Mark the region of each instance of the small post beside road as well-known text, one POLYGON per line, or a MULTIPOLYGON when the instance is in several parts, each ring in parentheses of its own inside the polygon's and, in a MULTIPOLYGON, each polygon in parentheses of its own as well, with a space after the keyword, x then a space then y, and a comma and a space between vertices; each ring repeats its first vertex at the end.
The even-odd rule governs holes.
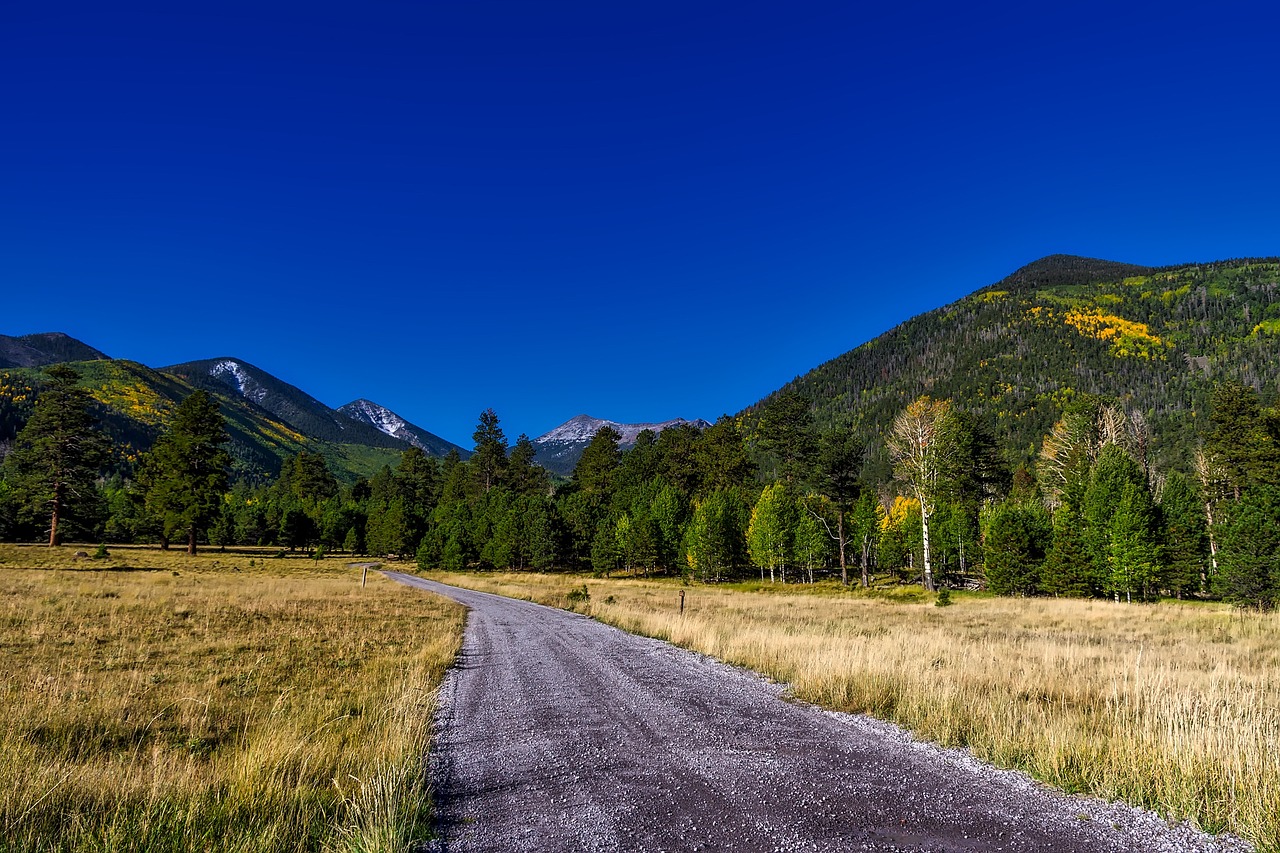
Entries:
POLYGON ((679 611, 680 615, 683 615, 685 606, 685 591, 680 589, 679 602, 679 611))
POLYGON ((362 588, 366 587, 367 580, 368 568, 368 564, 364 564, 362 567, 362 588))

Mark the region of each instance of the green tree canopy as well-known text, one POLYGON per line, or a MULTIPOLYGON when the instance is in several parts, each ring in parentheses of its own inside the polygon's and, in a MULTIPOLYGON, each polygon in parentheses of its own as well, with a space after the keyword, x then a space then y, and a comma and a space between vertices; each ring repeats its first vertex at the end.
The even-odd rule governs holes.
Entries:
POLYGON ((197 390, 187 397, 178 407, 168 428, 144 459, 139 477, 146 490, 147 509, 161 522, 166 540, 177 532, 186 531, 188 554, 196 554, 198 533, 207 529, 218 516, 227 488, 230 457, 224 446, 228 440, 225 424, 216 400, 202 390, 197 390))
POLYGON ((90 411, 92 399, 88 392, 78 387, 79 373, 64 365, 54 365, 45 371, 50 383, 37 397, 31 417, 16 437, 13 449, 6 460, 15 503, 34 516, 48 518, 48 545, 60 544, 64 525, 86 522, 94 516, 98 503, 95 480, 108 455, 110 445, 106 437, 97 431, 97 423, 90 411))

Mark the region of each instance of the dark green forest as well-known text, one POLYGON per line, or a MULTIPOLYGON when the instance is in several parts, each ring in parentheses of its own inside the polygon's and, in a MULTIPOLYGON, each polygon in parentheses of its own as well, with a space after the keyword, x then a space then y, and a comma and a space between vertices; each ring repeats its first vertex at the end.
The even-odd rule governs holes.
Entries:
POLYGON ((215 398, 200 389, 185 398, 168 427, 128 472, 106 471, 112 448, 93 422, 93 401, 72 369, 57 365, 6 455, 0 487, 0 537, 15 541, 185 544, 193 553, 197 547, 273 546, 283 553, 339 552, 416 560, 421 569, 587 571, 604 576, 666 576, 707 583, 756 577, 780 583, 919 584, 933 590, 981 587, 1000 594, 1102 597, 1128 601, 1213 597, 1268 610, 1280 601, 1280 413, 1264 407, 1253 388, 1229 381, 1213 388, 1193 474, 1158 467, 1147 422, 1115 401, 1080 395, 1050 427, 1033 462, 1009 469, 1003 449, 977 416, 927 395, 909 403, 879 437, 819 427, 810 401, 788 390, 761 408, 749 441, 736 418, 724 416, 704 431, 687 425, 644 434, 625 452, 609 427, 596 434, 568 480, 556 481, 533 461, 535 448, 525 435, 510 444, 494 411, 481 413, 470 458, 435 459, 412 447, 370 477, 343 484, 320 454, 301 450, 268 483, 232 478, 226 421, 215 398))

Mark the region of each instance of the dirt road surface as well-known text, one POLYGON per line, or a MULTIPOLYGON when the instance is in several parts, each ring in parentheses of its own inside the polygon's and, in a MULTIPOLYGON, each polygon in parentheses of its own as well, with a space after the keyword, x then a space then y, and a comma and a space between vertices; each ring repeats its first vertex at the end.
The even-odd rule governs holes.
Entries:
POLYGON ((1210 837, 1137 809, 1054 792, 1017 773, 989 768, 964 752, 925 745, 891 724, 785 701, 781 685, 662 642, 630 635, 575 614, 387 571, 391 579, 450 597, 471 608, 462 654, 442 687, 431 770, 439 837, 429 849, 449 853, 480 851, 823 851, 964 851, 1249 851, 1239 839, 1210 837))

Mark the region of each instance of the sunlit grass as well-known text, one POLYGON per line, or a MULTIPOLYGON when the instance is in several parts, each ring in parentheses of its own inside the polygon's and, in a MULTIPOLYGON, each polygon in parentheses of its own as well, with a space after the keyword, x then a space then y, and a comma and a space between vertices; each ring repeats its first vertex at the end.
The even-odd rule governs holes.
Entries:
POLYGON ((1237 612, 1223 605, 1131 605, 1097 601, 1002 598, 956 594, 952 607, 940 608, 918 590, 868 595, 831 585, 782 587, 756 584, 685 587, 685 614, 680 614, 678 584, 527 574, 492 575, 436 575, 452 583, 565 606, 570 589, 588 584, 591 614, 625 630, 661 638, 790 683, 797 698, 839 710, 868 713, 898 723, 928 739, 947 745, 966 746, 984 760, 1026 771, 1061 788, 1150 807, 1170 817, 1192 820, 1209 831, 1232 831, 1270 850, 1280 849, 1280 616, 1237 612))
POLYGON ((397 850, 427 833, 425 762, 435 687, 460 646, 462 608, 371 574, 366 589, 344 560, 273 559, 271 551, 205 554, 193 559, 177 551, 113 548, 108 560, 73 559, 74 548, 0 547, 0 845, 6 851, 167 850, 214 851, 320 850, 397 850))

